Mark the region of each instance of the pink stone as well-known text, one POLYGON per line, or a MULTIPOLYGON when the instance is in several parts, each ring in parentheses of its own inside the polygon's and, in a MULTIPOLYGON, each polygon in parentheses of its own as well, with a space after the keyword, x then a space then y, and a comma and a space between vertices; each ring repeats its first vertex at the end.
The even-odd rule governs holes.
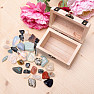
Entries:
POLYGON ((32 75, 33 74, 36 74, 37 70, 37 67, 35 66, 33 66, 31 70, 32 75))

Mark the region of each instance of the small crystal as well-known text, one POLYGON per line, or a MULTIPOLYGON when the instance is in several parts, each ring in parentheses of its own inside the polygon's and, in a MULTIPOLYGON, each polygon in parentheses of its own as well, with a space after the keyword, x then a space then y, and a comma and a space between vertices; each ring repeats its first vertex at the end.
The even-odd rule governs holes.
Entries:
POLYGON ((25 47, 23 43, 19 43, 17 46, 20 50, 24 51, 25 49, 25 47))
POLYGON ((6 61, 8 57, 9 56, 5 56, 2 60, 2 62, 6 61))
POLYGON ((29 62, 33 62, 35 58, 33 53, 29 53, 27 57, 27 59, 29 62))
POLYGON ((22 74, 22 67, 13 67, 13 69, 12 67, 13 71, 19 74, 22 74))
POLYGON ((9 48, 8 53, 12 53, 14 52, 10 49, 9 48))
POLYGON ((48 73, 49 77, 55 77, 55 74, 52 72, 50 72, 48 73))
POLYGON ((38 73, 42 74, 44 71, 43 69, 38 69, 38 73))
POLYGON ((25 65, 27 69, 28 68, 30 67, 30 63, 26 63, 25 65))
POLYGON ((42 62, 41 58, 36 58, 34 61, 36 65, 41 65, 41 61, 42 62))
POLYGON ((20 40, 23 41, 24 41, 24 36, 23 35, 19 35, 20 40))
POLYGON ((47 71, 46 71, 42 73, 42 79, 49 79, 50 78, 47 71))
POLYGON ((33 66, 31 70, 32 75, 33 74, 36 74, 37 70, 37 67, 35 66, 33 66))
POLYGON ((42 57, 42 61, 41 66, 44 67, 48 62, 47 58, 44 56, 40 56, 42 57))
POLYGON ((44 81, 44 84, 49 87, 52 87, 53 83, 53 79, 48 79, 44 81))
POLYGON ((30 74, 30 70, 26 69, 23 71, 23 73, 28 74, 30 74))
POLYGON ((28 85, 35 88, 36 86, 36 80, 31 78, 29 78, 28 81, 28 85))
POLYGON ((19 30, 19 31, 22 35, 26 32, 24 30, 19 30))
POLYGON ((12 50, 17 53, 18 49, 15 47, 11 47, 11 51, 12 50))
POLYGON ((20 65, 23 65, 24 63, 25 62, 21 59, 16 62, 20 65))
POLYGON ((28 41, 29 37, 31 36, 28 31, 25 31, 24 38, 25 41, 28 41))
POLYGON ((4 45, 3 48, 5 49, 9 49, 11 48, 7 45, 4 45))
POLYGON ((30 77, 32 75, 30 74, 25 74, 24 77, 24 79, 26 79, 30 77))
POLYGON ((32 78, 36 80, 40 80, 41 81, 42 80, 41 76, 37 75, 32 75, 32 78))
POLYGON ((54 64, 52 63, 48 63, 46 67, 46 70, 49 71, 53 71, 54 69, 54 64))

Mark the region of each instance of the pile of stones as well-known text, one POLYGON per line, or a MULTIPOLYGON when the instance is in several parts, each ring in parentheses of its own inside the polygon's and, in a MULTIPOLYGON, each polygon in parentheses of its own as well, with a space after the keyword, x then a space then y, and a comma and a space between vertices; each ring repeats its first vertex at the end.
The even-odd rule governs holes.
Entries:
POLYGON ((53 83, 53 81, 52 77, 56 76, 55 75, 53 71, 54 71, 54 64, 50 62, 49 61, 46 57, 42 55, 43 56, 38 56, 37 50, 36 48, 37 44, 39 41, 38 37, 37 39, 36 36, 33 34, 29 34, 29 32, 24 30, 19 30, 20 34, 19 36, 15 36, 13 39, 12 43, 12 47, 10 47, 8 46, 9 42, 7 39, 6 43, 7 44, 3 46, 3 48, 8 50, 9 55, 5 56, 2 60, 2 62, 6 61, 7 60, 13 64, 17 65, 16 64, 16 63, 20 66, 16 67, 13 67, 12 69, 15 73, 19 74, 23 74, 21 73, 25 74, 24 79, 28 79, 28 85, 32 87, 36 87, 36 80, 42 81, 43 80, 44 80, 44 84, 49 87, 52 87, 53 83), (26 65, 25 66, 26 69, 23 69, 22 65, 26 65), (40 66, 42 67, 38 69, 37 65, 38 66, 40 66), (31 63, 32 65, 32 67, 30 70, 31 63), (33 64, 35 63, 36 65, 35 67, 33 64), (45 72, 44 70, 43 68, 45 68, 45 72))

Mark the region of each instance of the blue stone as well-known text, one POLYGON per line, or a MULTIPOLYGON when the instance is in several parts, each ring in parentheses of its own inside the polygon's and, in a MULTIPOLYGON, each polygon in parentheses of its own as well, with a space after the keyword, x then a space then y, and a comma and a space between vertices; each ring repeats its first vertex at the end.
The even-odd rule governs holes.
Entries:
POLYGON ((28 51, 34 51, 34 43, 30 42, 26 42, 24 43, 25 47, 25 50, 28 51))
POLYGON ((14 52, 10 49, 9 48, 8 53, 12 53, 14 52))
POLYGON ((41 66, 44 67, 48 62, 48 60, 45 56, 41 56, 42 60, 41 66))
POLYGON ((17 43, 19 43, 20 39, 18 36, 15 36, 13 40, 12 45, 13 47, 17 46, 17 43))
POLYGON ((13 67, 13 69, 12 67, 13 71, 19 74, 22 74, 22 67, 13 67))
POLYGON ((24 51, 25 49, 25 45, 23 43, 19 43, 17 46, 19 49, 24 51))
POLYGON ((5 56, 2 60, 2 62, 6 61, 8 57, 9 56, 5 56))

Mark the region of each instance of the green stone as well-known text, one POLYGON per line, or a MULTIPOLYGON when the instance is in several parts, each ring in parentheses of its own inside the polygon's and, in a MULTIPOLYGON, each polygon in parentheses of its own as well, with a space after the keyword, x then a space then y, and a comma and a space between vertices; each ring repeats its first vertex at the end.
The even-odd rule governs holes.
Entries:
POLYGON ((13 71, 19 74, 22 74, 22 67, 13 67, 13 69, 12 67, 13 71))
POLYGON ((2 60, 2 62, 6 61, 8 58, 8 56, 5 56, 2 60))
POLYGON ((48 60, 45 56, 41 56, 42 60, 41 66, 44 67, 48 62, 48 60))
POLYGON ((24 43, 25 47, 25 51, 34 51, 34 43, 30 42, 26 42, 24 43))

